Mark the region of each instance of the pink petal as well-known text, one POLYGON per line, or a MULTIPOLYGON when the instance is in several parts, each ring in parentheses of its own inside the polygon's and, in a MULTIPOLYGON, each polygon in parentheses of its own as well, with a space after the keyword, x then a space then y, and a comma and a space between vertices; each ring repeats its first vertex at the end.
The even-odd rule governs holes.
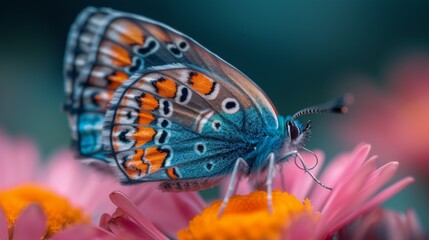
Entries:
POLYGON ((401 219, 402 215, 391 211, 385 211, 385 219, 387 227, 387 233, 388 239, 397 240, 401 240, 409 238, 407 237, 408 233, 406 227, 403 223, 401 219))
POLYGON ((360 192, 362 187, 364 186, 367 179, 371 172, 371 169, 367 168, 361 168, 359 174, 355 174, 351 176, 352 178, 342 183, 337 185, 334 189, 321 210, 322 213, 328 215, 332 217, 333 213, 332 210, 338 212, 342 212, 342 209, 338 208, 341 206, 348 207, 351 201, 355 201, 357 196, 360 192), (327 213, 329 210, 329 214, 327 213))
MULTIPOLYGON (((281 177, 280 175, 283 174, 284 181, 285 181, 283 185, 285 185, 286 191, 292 194, 299 199, 303 200, 309 196, 309 192, 315 185, 314 181, 307 173, 295 165, 294 161, 295 160, 291 159, 283 165, 283 172, 278 174, 275 179, 274 188, 280 189, 282 188, 281 177)), ((314 151, 319 160, 318 165, 314 169, 310 170, 316 177, 323 166, 324 158, 324 154, 320 151, 314 151)), ((315 157, 311 154, 305 153, 301 155, 309 168, 315 163, 315 157)), ((302 165, 298 162, 298 166, 302 165)))
POLYGON ((74 225, 67 228, 55 234, 51 239, 52 240, 77 240, 75 239, 84 240, 118 240, 115 236, 108 232, 94 226, 86 224, 77 224, 79 225, 74 225))
POLYGON ((117 188, 120 188, 120 185, 114 177, 103 173, 100 173, 88 166, 86 166, 73 156, 76 156, 72 151, 66 150, 60 150, 51 159, 46 176, 42 176, 42 181, 47 183, 55 192, 67 197, 76 205, 88 212, 92 212, 97 220, 102 211, 96 213, 95 210, 106 209, 110 206, 114 207, 108 200, 108 195, 117 188), (67 168, 67 172, 63 170, 67 168))
MULTIPOLYGON (((205 204, 201 197, 197 193, 193 192, 171 193, 166 193, 160 192, 159 194, 165 195, 159 197, 158 202, 153 205, 149 204, 148 200, 148 206, 166 206, 162 208, 157 210, 153 209, 148 211, 142 211, 148 214, 148 218, 153 222, 156 227, 165 233, 171 236, 175 237, 178 230, 185 228, 189 223, 190 220, 192 219, 204 209, 205 204)), ((155 200, 155 197, 152 199, 155 200)))
POLYGON ((371 212, 361 219, 357 220, 360 221, 357 229, 353 231, 354 236, 351 236, 354 238, 351 240, 364 240, 366 236, 371 229, 371 227, 381 220, 382 220, 383 216, 383 211, 380 209, 375 209, 375 210, 371 212))
POLYGON ((105 213, 101 215, 99 223, 99 226, 104 229, 108 231, 110 230, 109 227, 109 222, 112 217, 109 214, 105 213))
POLYGON ((145 231, 138 225, 132 221, 128 219, 121 217, 117 218, 114 218, 109 221, 109 227, 115 235, 119 237, 121 239, 133 240, 144 239, 151 240, 166 239, 168 238, 154 238, 150 233, 145 231))
POLYGON ((5 188, 25 182, 28 182, 34 179, 34 169, 36 169, 39 162, 38 153, 37 149, 31 141, 24 139, 10 139, 4 134, 0 131, 0 188, 5 188))
POLYGON ((122 187, 119 191, 123 193, 127 196, 128 196, 131 201, 132 202, 136 205, 144 204, 144 203, 149 196, 156 192, 159 192, 158 185, 159 184, 153 183, 145 183, 143 188, 141 185, 138 187, 131 185, 122 185, 122 187), (136 188, 138 188, 138 192, 137 190, 136 188))
POLYGON ((43 211, 39 206, 35 204, 31 204, 23 210, 18 217, 14 225, 14 230, 13 234, 14 240, 29 240, 33 239, 36 240, 40 240, 44 235, 46 231, 47 218, 43 211))
POLYGON ((283 231, 282 235, 282 239, 288 239, 292 240, 299 239, 314 239, 314 235, 313 235, 316 228, 316 224, 315 223, 311 218, 305 216, 298 219, 295 219, 288 228, 283 231))
POLYGON ((415 180, 411 177, 407 177, 403 179, 390 186, 379 193, 364 205, 361 208, 360 212, 356 213, 359 214, 368 211, 368 209, 371 209, 376 206, 379 205, 400 191, 407 186, 411 184, 415 180))
POLYGON ((189 220, 193 218, 193 217, 201 212, 206 206, 205 202, 204 201, 200 196, 200 195, 194 192, 183 192, 179 193, 171 193, 173 200, 177 207, 181 212, 180 212, 183 216, 185 218, 189 220))
POLYGON ((412 210, 410 210, 406 212, 405 219, 407 226, 407 228, 410 232, 409 236, 413 239, 424 239, 424 234, 422 228, 416 215, 414 211, 412 210))
POLYGON ((354 211, 349 214, 345 217, 338 221, 336 224, 337 227, 333 228, 330 232, 334 232, 338 230, 343 226, 344 226, 349 223, 352 219, 354 219, 364 214, 382 203, 410 184, 414 181, 414 179, 410 177, 406 178, 405 178, 389 187, 378 194, 362 206, 361 206, 354 211))
POLYGON ((363 191, 365 191, 368 197, 376 192, 380 189, 389 181, 390 181, 396 172, 398 167, 398 162, 390 162, 381 167, 373 172, 369 178, 363 191))
POLYGON ((154 226, 162 232, 172 237, 176 235, 177 231, 187 226, 189 222, 194 216, 202 211, 206 204, 198 193, 194 192, 190 192, 170 193, 162 192, 153 185, 145 185, 143 189, 150 190, 151 193, 143 201, 132 201, 148 220, 153 223, 154 226))
POLYGON ((9 239, 8 224, 5 213, 4 212, 2 208, 0 206, 0 239, 9 239))
MULTIPOLYGON (((321 177, 321 181, 330 186, 334 189, 334 193, 339 188, 350 180, 360 168, 364 163, 368 155, 370 149, 369 145, 362 144, 355 148, 351 154, 343 154, 333 160, 333 161, 324 172, 321 177)), ((331 192, 323 188, 315 188, 313 192, 310 197, 315 210, 319 210, 325 205, 328 198, 333 198, 331 192)))
MULTIPOLYGON (((330 204, 338 211, 340 215, 337 216, 337 218, 341 218, 350 214, 350 211, 361 208, 361 205, 366 201, 388 181, 390 180, 397 168, 397 164, 394 163, 388 164, 378 170, 374 170, 374 162, 369 160, 361 169, 361 172, 356 174, 350 181, 344 184, 344 187, 338 188, 341 189, 335 193, 339 195, 337 198, 334 194, 331 199, 336 200, 330 204), (347 203, 346 205, 343 203, 347 203)), ((327 215, 333 215, 331 212, 327 215)), ((329 206, 329 202, 325 205, 329 206)))
POLYGON ((70 151, 63 150, 58 152, 53 156, 49 162, 48 169, 48 174, 44 173, 42 177, 42 181, 44 182, 58 193, 64 196, 71 196, 72 193, 79 193, 82 188, 79 183, 80 183, 80 169, 76 159, 73 156, 75 155, 70 151))
POLYGON ((111 201, 121 209, 124 211, 139 224, 141 228, 151 236, 151 238, 156 239, 167 239, 154 225, 143 216, 135 205, 131 202, 129 200, 123 193, 116 191, 112 193, 111 192, 110 197, 111 201))
POLYGON ((371 172, 371 168, 367 167, 362 167, 360 174, 355 174, 355 178, 352 179, 334 190, 325 205, 321 211, 321 216, 317 231, 317 236, 324 237, 332 233, 339 228, 338 222, 356 208, 366 198, 363 196, 361 196, 361 190, 365 185, 367 178, 371 172))

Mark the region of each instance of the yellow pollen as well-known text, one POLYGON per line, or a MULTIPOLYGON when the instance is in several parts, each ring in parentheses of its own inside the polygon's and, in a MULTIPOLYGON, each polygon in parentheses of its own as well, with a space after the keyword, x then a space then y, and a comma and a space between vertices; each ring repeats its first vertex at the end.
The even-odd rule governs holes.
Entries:
POLYGON ((9 232, 13 232, 13 226, 22 210, 26 208, 30 204, 34 203, 39 204, 47 217, 47 229, 44 238, 47 238, 56 232, 68 226, 73 224, 90 222, 89 217, 79 208, 72 206, 68 199, 61 196, 51 191, 36 185, 25 185, 22 186, 2 191, 0 191, 0 206, 5 213, 8 221, 9 232))
POLYGON ((243 196, 237 195, 231 198, 221 217, 218 217, 218 212, 222 202, 218 200, 205 209, 190 222, 188 227, 179 231, 178 236, 179 239, 280 239, 282 231, 286 231, 292 221, 301 217, 305 216, 316 221, 318 216, 312 213, 312 207, 308 198, 303 202, 299 201, 296 197, 285 192, 273 191, 273 212, 269 213, 267 202, 267 194, 263 191, 256 191, 248 195, 243 196))

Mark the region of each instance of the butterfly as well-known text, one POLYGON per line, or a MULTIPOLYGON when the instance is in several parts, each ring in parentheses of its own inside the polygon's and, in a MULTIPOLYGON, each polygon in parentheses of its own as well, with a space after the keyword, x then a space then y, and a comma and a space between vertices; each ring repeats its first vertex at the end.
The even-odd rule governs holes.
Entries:
POLYGON ((65 90, 67 98, 65 105, 73 139, 80 155, 85 161, 107 166, 115 171, 122 182, 129 184, 147 182, 158 182, 162 191, 195 191, 216 186, 226 176, 231 175, 229 187, 220 211, 221 213, 233 193, 236 182, 243 176, 251 177, 255 183, 264 183, 268 193, 268 205, 271 210, 271 184, 276 166, 292 158, 300 160, 302 167, 319 185, 329 188, 312 175, 299 153, 310 138, 310 122, 303 126, 296 118, 304 114, 328 112, 344 113, 347 109, 344 97, 325 105, 306 108, 289 117, 280 116, 268 97, 259 87, 241 72, 187 36, 163 24, 147 18, 106 8, 88 7, 81 12, 72 26, 68 38, 65 56, 65 90))

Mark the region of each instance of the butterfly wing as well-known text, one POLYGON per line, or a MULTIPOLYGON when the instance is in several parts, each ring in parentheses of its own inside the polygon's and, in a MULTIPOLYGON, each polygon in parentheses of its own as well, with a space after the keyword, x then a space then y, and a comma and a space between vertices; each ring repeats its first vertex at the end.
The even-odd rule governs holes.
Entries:
POLYGON ((65 90, 67 97, 65 109, 67 111, 73 139, 81 156, 86 157, 97 158, 101 160, 106 160, 102 150, 102 138, 101 136, 104 118, 107 106, 111 99, 115 90, 121 85, 121 83, 129 78, 129 74, 128 69, 133 67, 124 50, 117 45, 104 41, 102 36, 107 29, 111 16, 94 8, 89 7, 82 12, 72 26, 68 38, 65 59, 64 75, 65 79, 65 90))
POLYGON ((216 179, 230 172, 235 160, 241 156, 247 155, 253 148, 249 141, 249 137, 246 130, 256 126, 251 124, 245 119, 258 117, 250 107, 244 109, 244 103, 240 102, 238 93, 230 90, 227 83, 214 74, 184 65, 175 65, 156 70, 136 74, 117 90, 106 115, 104 136, 105 149, 112 154, 111 157, 122 172, 124 182, 172 180, 188 180, 206 178, 216 179))
MULTIPOLYGON (((102 159, 118 166, 125 182, 155 181, 194 182, 203 179, 208 180, 202 187, 216 183, 220 177, 230 172, 236 159, 249 154, 267 129, 277 129, 278 123, 276 111, 267 97, 253 82, 236 69, 188 37, 165 25, 143 17, 103 8, 99 9, 89 8, 82 13, 75 28, 86 29, 93 35, 92 46, 88 50, 84 61, 75 56, 67 66, 76 69, 80 63, 91 67, 84 67, 85 71, 70 71, 76 78, 68 78, 68 85, 77 90, 68 91, 70 105, 79 110, 71 114, 80 144, 81 152, 86 143, 83 137, 94 133, 98 137, 89 144, 92 151, 102 155, 102 159), (93 102, 88 96, 94 86, 104 94, 109 93, 105 99, 111 105, 105 115, 106 106, 91 110, 87 102, 93 102), (98 86, 90 79, 102 77, 104 81, 111 72, 129 78, 125 83, 122 77, 118 89, 98 86), (89 124, 83 120, 87 114, 106 117, 100 121, 104 122, 103 139, 100 139, 100 124, 89 124), (99 74, 98 68, 108 71, 99 74), (111 92, 115 91, 113 99, 111 92)), ((76 37, 78 43, 88 41, 80 29, 80 37, 76 37)))

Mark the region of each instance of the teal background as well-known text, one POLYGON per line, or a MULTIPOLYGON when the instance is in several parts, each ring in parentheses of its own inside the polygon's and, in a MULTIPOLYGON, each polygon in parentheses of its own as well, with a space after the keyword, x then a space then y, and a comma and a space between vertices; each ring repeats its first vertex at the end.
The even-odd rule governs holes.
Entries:
MULTIPOLYGON (((303 107, 325 101, 352 89, 347 89, 346 78, 357 75, 370 76, 374 79, 381 79, 389 63, 410 52, 429 52, 429 1, 404 1, 400 0, 360 1, 355 0, 267 1, 161 1, 55 1, 45 1, 9 2, 4 6, 0 19, 1 32, 0 45, 0 127, 10 134, 28 136, 35 140, 44 156, 61 147, 66 147, 70 144, 69 132, 65 115, 61 110, 61 105, 64 100, 62 70, 64 48, 69 27, 80 10, 87 6, 103 6, 144 15, 165 23, 190 36, 252 78, 270 97, 281 114, 290 114, 303 107)), ((345 121, 348 117, 330 116, 312 117, 314 133, 308 148, 319 148, 327 152, 328 160, 337 153, 351 149, 344 146, 327 130, 328 122, 345 121)), ((402 210, 412 207, 417 208, 424 227, 429 225, 427 200, 428 190, 418 183, 388 202, 388 206, 402 210)))

